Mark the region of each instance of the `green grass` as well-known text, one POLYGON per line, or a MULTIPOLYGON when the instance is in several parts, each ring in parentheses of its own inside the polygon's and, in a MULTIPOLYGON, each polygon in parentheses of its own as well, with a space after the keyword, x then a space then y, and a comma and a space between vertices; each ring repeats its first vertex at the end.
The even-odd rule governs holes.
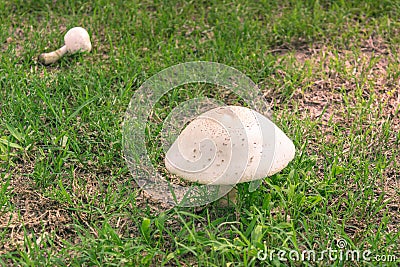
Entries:
MULTIPOLYGON (((400 1, 290 1, 154 1, 26 1, 7 1, 0 2, 0 264, 6 266, 94 266, 113 265, 136 266, 283 266, 287 265, 302 266, 397 266, 400 259, 399 241, 400 166, 399 103, 400 1), (222 208, 215 202, 201 209, 178 208, 158 212, 156 205, 139 191, 123 159, 121 127, 125 111, 134 92, 148 78, 165 68, 179 63, 198 60, 224 63, 245 73, 258 85, 272 104, 274 122, 294 141, 297 151, 295 159, 280 173, 266 179, 257 191, 248 193, 248 184, 238 185, 238 204, 232 208, 222 208), (257 252, 264 249, 294 251, 335 249, 337 239, 346 239, 348 249, 363 251, 370 248, 372 255, 396 255, 397 262, 320 261, 280 261, 275 253, 272 261, 257 259, 257 252), (88 54, 68 56, 51 66, 39 65, 37 55, 60 47, 66 30, 75 26, 85 27, 92 37, 93 51, 88 54)), ((163 98, 149 124, 148 146, 154 164, 161 164, 163 155, 159 147, 159 133, 162 121, 179 102, 198 96, 211 96, 229 103, 242 102, 208 86, 197 85, 178 88, 163 98)))

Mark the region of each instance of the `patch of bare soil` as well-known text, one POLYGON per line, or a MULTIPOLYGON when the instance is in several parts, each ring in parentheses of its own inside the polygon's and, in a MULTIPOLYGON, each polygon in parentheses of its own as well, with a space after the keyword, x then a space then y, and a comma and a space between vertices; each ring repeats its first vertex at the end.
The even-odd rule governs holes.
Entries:
MULTIPOLYGON (((374 200, 384 193, 383 202, 388 204, 377 215, 364 221, 356 221, 352 222, 355 229, 364 229, 366 224, 374 223, 378 225, 384 216, 390 217, 390 222, 387 226, 387 232, 399 232, 400 218, 400 149, 397 135, 400 130, 400 79, 396 74, 400 59, 396 56, 400 53, 399 46, 396 51, 390 48, 378 37, 370 37, 358 52, 350 51, 331 51, 326 47, 303 48, 294 52, 295 65, 300 68, 307 66, 311 66, 312 73, 311 78, 302 81, 302 85, 293 93, 293 107, 297 108, 296 115, 318 123, 314 131, 320 131, 325 139, 311 140, 307 148, 309 153, 318 155, 319 147, 325 144, 335 144, 334 127, 338 126, 345 131, 350 131, 352 125, 358 121, 358 116, 364 116, 362 125, 357 125, 361 139, 367 142, 368 155, 373 159, 381 151, 385 157, 393 160, 379 177, 373 177, 376 183, 374 200), (365 107, 369 110, 363 114, 360 113, 361 100, 372 102, 365 107), (390 128, 389 136, 385 135, 383 130, 388 121, 390 128), (308 89, 304 90, 305 85, 308 89)), ((348 181, 348 189, 355 192, 361 190, 353 181, 348 181)), ((286 75, 285 70, 280 70, 275 74, 278 81, 286 75)), ((350 142, 342 151, 345 158, 352 148, 350 142)), ((288 69, 293 68, 293 62, 281 62, 276 64, 289 64, 288 69)), ((267 86, 265 94, 269 97, 274 98, 267 86)), ((357 236, 357 231, 349 231, 349 236, 357 236)), ((322 177, 324 170, 319 166, 322 177)), ((280 53, 286 54, 287 50, 280 53)), ((283 61, 288 57, 282 57, 283 61)), ((371 170, 375 167, 370 165, 371 170)), ((337 198, 331 201, 336 202, 337 198)), ((324 158, 320 158, 321 163, 324 158)))
POLYGON ((25 238, 33 238, 39 247, 43 247, 45 241, 47 237, 51 238, 53 243, 62 248, 62 241, 76 234, 72 226, 72 219, 69 213, 61 204, 42 195, 39 191, 35 189, 32 180, 25 175, 32 171, 32 167, 25 165, 23 169, 14 169, 9 188, 11 197, 9 202, 13 207, 13 209, 0 214, 0 231, 6 232, 0 241, 0 255, 4 253, 18 249, 25 250, 24 242, 25 238))

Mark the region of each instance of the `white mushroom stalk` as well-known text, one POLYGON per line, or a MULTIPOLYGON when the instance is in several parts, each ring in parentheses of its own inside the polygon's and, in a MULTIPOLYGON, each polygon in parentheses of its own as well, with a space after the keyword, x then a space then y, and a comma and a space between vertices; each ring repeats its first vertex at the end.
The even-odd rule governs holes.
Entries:
POLYGON ((89 34, 84 28, 78 27, 74 27, 67 32, 64 37, 64 46, 52 52, 46 53, 42 53, 38 58, 41 63, 47 65, 54 63, 57 61, 67 53, 72 54, 79 52, 90 52, 92 47, 89 34))
POLYGON ((294 158, 295 150, 293 142, 271 121, 260 113, 244 107, 234 106, 226 106, 213 109, 202 114, 193 120, 181 133, 166 153, 165 164, 168 170, 188 181, 211 185, 234 185, 238 183, 260 180, 281 171, 294 158))

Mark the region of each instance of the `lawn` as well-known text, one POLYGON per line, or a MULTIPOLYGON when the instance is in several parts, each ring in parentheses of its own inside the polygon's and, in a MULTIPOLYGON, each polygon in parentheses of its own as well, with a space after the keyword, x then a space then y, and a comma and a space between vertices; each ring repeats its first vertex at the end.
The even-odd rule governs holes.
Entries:
MULTIPOLYGON (((327 0, 239 1, 136 1, 108 0, 84 1, 4 0, 0 5, 0 265, 11 266, 363 266, 398 266, 400 259, 400 3, 396 0, 332 1, 327 0), (123 155, 122 128, 126 109, 134 93, 147 79, 168 67, 188 61, 209 61, 223 63, 244 73, 256 83, 271 107, 272 120, 292 139, 296 147, 295 159, 281 172, 265 179, 257 191, 249 192, 247 183, 237 185, 238 199, 236 205, 224 206, 216 202, 201 207, 168 209, 142 192, 129 171, 123 155), (38 62, 38 54, 61 48, 66 30, 80 25, 89 31, 93 47, 92 52, 64 57, 56 63, 46 67, 38 62), (319 257, 326 250, 338 250, 334 257, 322 256, 320 260, 295 258, 305 252, 315 251, 319 257), (367 253, 368 259, 347 259, 338 256, 340 251, 367 253)), ((230 104, 247 104, 224 89, 202 84, 193 84, 176 88, 164 97, 152 112, 146 132, 146 144, 154 166, 162 172, 164 155, 159 145, 162 122, 179 102, 201 96, 208 96, 230 104)))

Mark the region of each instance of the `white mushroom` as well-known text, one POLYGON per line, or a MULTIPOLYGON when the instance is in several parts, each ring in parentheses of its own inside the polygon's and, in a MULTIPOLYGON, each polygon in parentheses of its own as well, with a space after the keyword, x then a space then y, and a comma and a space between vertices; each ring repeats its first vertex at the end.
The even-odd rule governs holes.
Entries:
POLYGON ((40 62, 46 65, 51 64, 57 61, 68 52, 69 54, 73 54, 79 52, 90 52, 92 47, 89 35, 87 31, 83 28, 79 27, 74 27, 65 34, 64 39, 65 45, 61 47, 61 48, 49 53, 42 53, 39 57, 40 62))
POLYGON ((294 158, 295 150, 293 142, 272 122, 267 118, 259 113, 248 108, 236 106, 226 106, 213 109, 202 114, 192 121, 181 133, 166 153, 165 164, 168 170, 188 181, 202 184, 225 185, 233 185, 239 183, 263 179, 280 171, 294 158))

